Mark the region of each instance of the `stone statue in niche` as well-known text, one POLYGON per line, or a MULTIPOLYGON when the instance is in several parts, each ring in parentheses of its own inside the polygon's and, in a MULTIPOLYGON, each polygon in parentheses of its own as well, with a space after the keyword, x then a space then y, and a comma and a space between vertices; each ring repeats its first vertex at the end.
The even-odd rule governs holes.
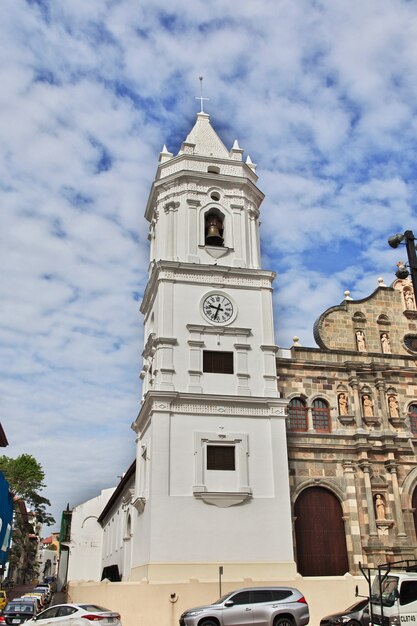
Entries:
POLYGON ((406 308, 408 310, 414 310, 415 307, 414 302, 414 298, 412 293, 410 289, 409 288, 405 288, 403 292, 406 308))
POLYGON ((364 417, 373 417, 373 403, 371 398, 369 395, 365 394, 362 399, 363 409, 363 413, 364 417))
POLYGON ((347 416, 348 414, 348 401, 347 394, 345 393, 340 393, 338 397, 339 411, 339 415, 343 416, 347 416))
POLYGON ((376 517, 377 521, 385 521, 386 519, 386 509, 384 500, 381 495, 382 494, 377 494, 375 498, 375 507, 376 517))
POLYGON ((358 351, 362 352, 366 351, 365 334, 362 330, 357 330, 356 333, 356 338, 358 351))
POLYGON ((382 333, 381 336, 381 342, 382 352, 386 354, 391 354, 391 348, 390 339, 388 333, 382 333))
POLYGON ((400 418, 399 417, 399 406, 397 398, 393 395, 390 395, 388 398, 389 413, 390 417, 400 418))

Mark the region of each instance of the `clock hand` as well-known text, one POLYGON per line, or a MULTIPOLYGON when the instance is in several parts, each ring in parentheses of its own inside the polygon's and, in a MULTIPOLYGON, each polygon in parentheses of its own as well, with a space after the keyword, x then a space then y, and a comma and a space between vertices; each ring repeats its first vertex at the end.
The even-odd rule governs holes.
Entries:
POLYGON ((216 306, 209 304, 210 308, 214 308, 216 311, 215 315, 214 316, 214 321, 217 317, 219 312, 222 311, 223 311, 223 309, 220 304, 216 306))

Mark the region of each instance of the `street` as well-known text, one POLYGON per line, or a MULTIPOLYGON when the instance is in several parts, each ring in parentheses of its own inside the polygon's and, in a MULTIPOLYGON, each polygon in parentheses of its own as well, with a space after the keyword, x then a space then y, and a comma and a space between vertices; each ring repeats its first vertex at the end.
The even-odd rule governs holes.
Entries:
MULTIPOLYGON (((12 589, 7 591, 7 595, 9 601, 15 598, 19 598, 26 593, 30 593, 36 585, 33 583, 29 584, 23 585, 15 585, 12 589)), ((59 604, 66 603, 66 592, 56 592, 53 596, 50 605, 54 605, 59 604)))

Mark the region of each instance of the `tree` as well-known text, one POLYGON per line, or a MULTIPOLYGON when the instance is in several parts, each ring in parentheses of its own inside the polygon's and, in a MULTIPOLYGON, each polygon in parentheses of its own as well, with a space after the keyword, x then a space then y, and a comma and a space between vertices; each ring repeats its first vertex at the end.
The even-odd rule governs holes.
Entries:
POLYGON ((4 475, 9 484, 11 490, 15 495, 24 500, 26 504, 36 515, 37 521, 41 524, 51 525, 56 522, 53 517, 46 511, 46 507, 50 505, 50 501, 39 493, 45 486, 45 474, 42 467, 31 454, 22 454, 15 459, 5 456, 0 456, 0 470, 4 475))

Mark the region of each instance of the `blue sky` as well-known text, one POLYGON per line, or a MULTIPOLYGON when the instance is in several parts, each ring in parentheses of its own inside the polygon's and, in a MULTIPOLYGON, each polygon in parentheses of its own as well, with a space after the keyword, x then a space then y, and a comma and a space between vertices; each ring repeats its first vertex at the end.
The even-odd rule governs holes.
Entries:
POLYGON ((3 0, 0 59, 0 236, 2 313, 0 319, 0 417, 10 443, 7 454, 32 453, 44 466, 54 516, 115 483, 134 457, 134 435, 129 427, 139 409, 142 326, 139 304, 147 278, 148 246, 144 210, 163 144, 176 153, 195 121, 200 74, 204 75, 205 106, 213 125, 229 148, 236 138, 257 165, 260 189, 266 194, 261 217, 263 267, 277 271, 274 296, 277 344, 287 348, 296 334, 303 345, 312 345, 313 320, 326 308, 340 302, 347 288, 354 299, 368 295, 377 285, 378 275, 391 283, 396 263, 405 253, 388 249, 386 240, 392 233, 416 229, 417 75, 417 4, 402 0, 333 0, 185 1, 135 0, 3 0))

